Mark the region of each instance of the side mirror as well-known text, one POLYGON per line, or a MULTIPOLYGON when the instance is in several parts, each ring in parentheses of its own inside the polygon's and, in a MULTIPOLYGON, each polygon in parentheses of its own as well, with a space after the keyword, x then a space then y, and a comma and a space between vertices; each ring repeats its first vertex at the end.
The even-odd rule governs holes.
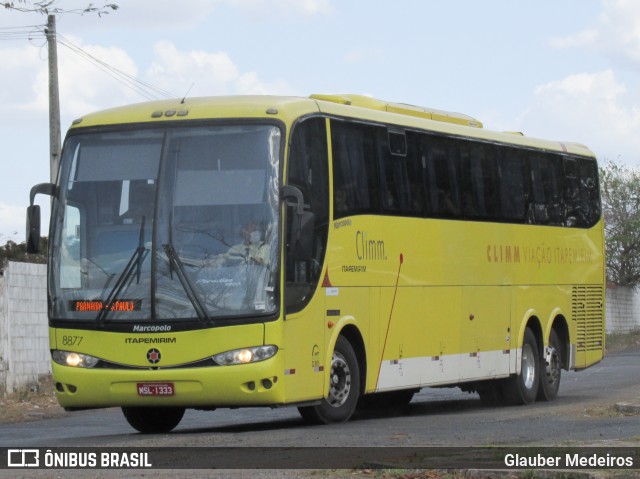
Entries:
POLYGON ((27 253, 32 254, 38 254, 40 251, 41 223, 40 205, 32 205, 27 208, 26 238, 26 245, 27 253))
POLYGON ((41 219, 40 206, 34 204, 35 196, 38 194, 46 194, 54 197, 58 191, 55 185, 50 183, 42 183, 32 187, 30 193, 30 205, 27 209, 26 234, 26 241, 27 253, 32 254, 40 253, 41 219))

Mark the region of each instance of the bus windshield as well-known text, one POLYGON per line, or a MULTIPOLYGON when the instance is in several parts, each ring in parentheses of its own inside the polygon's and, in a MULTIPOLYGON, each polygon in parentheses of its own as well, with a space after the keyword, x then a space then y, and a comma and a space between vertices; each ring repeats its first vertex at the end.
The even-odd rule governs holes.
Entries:
POLYGON ((265 316, 276 312, 279 244, 278 177, 281 133, 278 127, 263 124, 195 126, 93 131, 68 136, 63 153, 59 195, 53 209, 52 236, 52 266, 49 280, 51 320, 88 321, 107 324, 129 321, 201 320, 208 323, 218 320, 265 316))

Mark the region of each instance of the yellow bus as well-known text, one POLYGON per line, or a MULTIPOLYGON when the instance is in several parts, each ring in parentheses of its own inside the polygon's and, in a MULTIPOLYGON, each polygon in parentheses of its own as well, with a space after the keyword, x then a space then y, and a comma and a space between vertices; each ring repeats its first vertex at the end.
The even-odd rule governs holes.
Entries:
POLYGON ((169 431, 178 425, 186 408, 209 409, 249 406, 296 406, 307 421, 319 423, 346 422, 358 406, 408 403, 415 392, 424 387, 458 386, 492 404, 524 404, 557 396, 562 370, 580 370, 600 361, 604 353, 604 243, 596 158, 580 144, 536 140, 519 134, 487 131, 478 120, 464 115, 349 95, 314 95, 308 98, 272 97, 218 97, 144 103, 91 114, 75 121, 66 136, 57 182, 33 186, 28 211, 28 246, 34 250, 40 233, 40 214, 34 198, 39 192, 53 196, 50 230, 48 297, 52 369, 58 402, 68 410, 118 406, 132 427, 144 433, 169 431))

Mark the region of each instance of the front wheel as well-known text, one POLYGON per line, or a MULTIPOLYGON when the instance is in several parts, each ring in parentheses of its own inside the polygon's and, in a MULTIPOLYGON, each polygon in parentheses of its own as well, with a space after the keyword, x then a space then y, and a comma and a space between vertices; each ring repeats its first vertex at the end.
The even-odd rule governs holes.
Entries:
POLYGON ((503 394, 507 405, 520 405, 533 403, 536 399, 538 392, 540 380, 540 362, 536 338, 531 329, 527 328, 524 335, 522 348, 521 367, 519 373, 506 380, 503 386, 503 394))
POLYGON ((355 353, 349 341, 342 336, 339 336, 332 357, 330 376, 329 392, 327 397, 322 399, 320 405, 300 407, 298 409, 302 417, 308 422, 316 424, 324 424, 346 422, 352 415, 358 402, 360 385, 359 367, 355 353))
POLYGON ((173 407, 122 407, 122 411, 127 421, 133 428, 142 433, 148 434, 153 433, 165 433, 170 431, 176 427, 180 422, 185 412, 185 408, 173 407))

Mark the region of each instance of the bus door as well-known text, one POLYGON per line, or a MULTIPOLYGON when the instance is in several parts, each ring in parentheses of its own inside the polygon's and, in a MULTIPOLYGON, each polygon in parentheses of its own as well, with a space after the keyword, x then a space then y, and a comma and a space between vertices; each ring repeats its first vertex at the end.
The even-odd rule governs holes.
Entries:
POLYGON ((286 199, 284 265, 285 286, 284 295, 285 306, 283 351, 285 359, 284 383, 288 402, 316 399, 323 394, 325 363, 325 306, 324 289, 319 287, 327 245, 329 214, 329 187, 326 118, 315 117, 306 119, 294 125, 291 135, 285 192, 286 199))

